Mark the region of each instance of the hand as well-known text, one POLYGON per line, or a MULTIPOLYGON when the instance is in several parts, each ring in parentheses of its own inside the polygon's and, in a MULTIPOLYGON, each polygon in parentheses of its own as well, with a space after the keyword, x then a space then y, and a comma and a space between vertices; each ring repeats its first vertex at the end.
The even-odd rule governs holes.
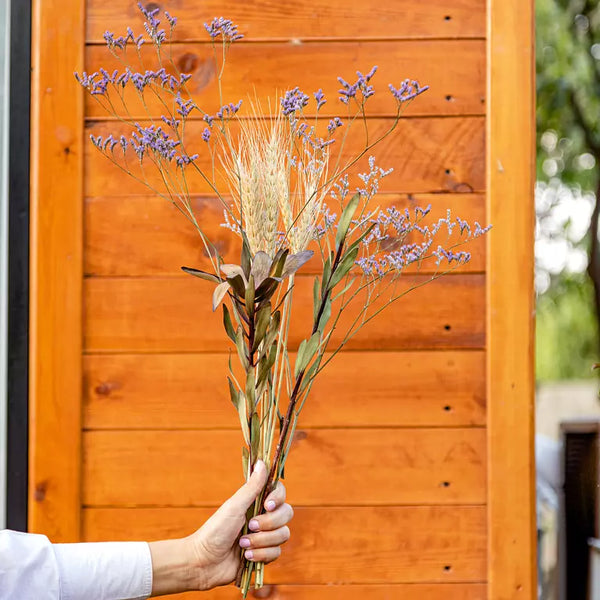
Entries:
POLYGON ((290 505, 285 503, 286 493, 283 485, 280 481, 275 490, 268 495, 264 503, 267 513, 258 516, 250 522, 252 532, 237 540, 245 521, 246 511, 253 503, 264 487, 267 477, 266 467, 262 461, 258 461, 249 480, 212 515, 199 530, 187 538, 150 543, 153 567, 153 579, 152 596, 195 590, 205 590, 232 582, 236 576, 240 562, 240 547, 246 548, 246 558, 258 562, 271 562, 281 555, 280 545, 289 539, 290 533, 287 524, 294 514, 290 505))

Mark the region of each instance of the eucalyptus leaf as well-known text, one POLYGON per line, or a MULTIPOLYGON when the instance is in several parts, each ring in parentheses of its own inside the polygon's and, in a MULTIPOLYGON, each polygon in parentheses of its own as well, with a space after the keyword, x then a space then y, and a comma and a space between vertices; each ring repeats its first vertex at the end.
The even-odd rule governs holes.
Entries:
POLYGON ((251 417, 250 428, 251 433, 250 437, 251 453, 252 462, 254 463, 259 458, 258 454, 260 445, 260 419, 257 413, 253 412, 251 417))
POLYGON ((193 276, 215 283, 219 283, 221 280, 216 276, 210 273, 192 268, 183 266, 180 268, 185 272, 193 276))
POLYGON ((246 277, 241 266, 233 264, 222 264, 221 267, 221 271, 225 276, 227 278, 231 278, 237 276, 235 275, 240 275, 245 283, 246 281, 246 277))
POLYGON ((234 329, 230 314, 226 304, 224 303, 222 304, 223 312, 223 322, 226 333, 229 338, 235 343, 236 339, 235 329, 234 329))
POLYGON ((254 277, 255 285, 257 288, 267 276, 268 277, 272 262, 271 258, 267 253, 260 251, 256 253, 252 262, 251 275, 254 277))
POLYGON ((307 250, 288 256, 286 259, 283 270, 281 274, 281 278, 284 279, 295 273, 295 272, 313 257, 314 253, 312 250, 307 250))
POLYGON ((354 249, 346 253, 343 257, 335 271, 332 276, 329 288, 332 289, 347 275, 355 264, 359 249, 355 247, 354 249))
POLYGON ((213 293, 212 303, 213 313, 217 308, 230 288, 230 284, 226 281, 219 284, 215 289, 213 293))
POLYGON ((255 323, 254 341, 252 351, 256 350, 263 339, 267 331, 271 318, 271 304, 268 302, 261 307, 256 316, 255 323))
POLYGON ((308 340, 303 340, 300 345, 298 351, 294 371, 295 377, 298 377, 299 373, 305 369, 313 357, 319 346, 320 340, 320 332, 316 331, 308 340))
POLYGON ((241 364, 245 371, 247 371, 249 367, 249 359, 247 355, 247 351, 246 346, 244 342, 244 338, 243 331, 242 327, 239 327, 236 333, 236 338, 235 342, 241 364))
POLYGON ((336 250, 342 244, 345 238, 359 203, 360 197, 358 193, 353 196, 344 209, 339 219, 335 242, 336 250))
POLYGON ((245 298, 246 282, 245 278, 239 273, 231 277, 227 277, 227 281, 230 283, 231 287, 235 293, 239 298, 243 299, 245 298))
POLYGON ((246 312, 250 318, 254 313, 255 293, 254 280, 252 275, 251 275, 245 290, 245 298, 246 312))

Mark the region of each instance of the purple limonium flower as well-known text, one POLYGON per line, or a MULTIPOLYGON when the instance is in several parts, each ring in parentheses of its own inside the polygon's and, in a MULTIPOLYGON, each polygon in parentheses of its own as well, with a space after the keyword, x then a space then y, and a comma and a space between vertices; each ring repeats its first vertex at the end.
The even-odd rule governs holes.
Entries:
POLYGON ((422 86, 415 80, 404 79, 397 90, 392 84, 389 84, 389 88, 392 94, 400 104, 409 101, 429 89, 429 85, 422 86))
POLYGON ((136 123, 136 132, 132 133, 131 143, 139 157, 140 157, 149 150, 160 157, 168 161, 172 161, 176 154, 176 148, 180 145, 180 141, 172 139, 162 128, 151 125, 147 127, 143 127, 136 123))
POLYGON ((211 132, 209 128, 204 128, 204 129, 201 136, 203 141, 208 143, 209 141, 211 136, 211 132))
POLYGON ((238 32, 237 27, 232 21, 223 17, 217 17, 219 18, 214 18, 210 24, 204 23, 204 26, 213 41, 218 37, 221 36, 224 43, 231 43, 243 38, 244 36, 238 32))
POLYGON ((205 114, 203 118, 203 119, 207 124, 210 128, 212 128, 213 122, 215 117, 207 114, 205 114))
POLYGON ((336 129, 343 126, 343 122, 342 121, 339 117, 334 117, 336 118, 331 119, 328 125, 328 131, 330 135, 334 133, 336 129))
POLYGON ((314 96, 317 102, 317 110, 319 110, 327 101, 321 88, 318 91, 314 93, 314 96))
POLYGON ((172 29, 173 28, 176 26, 178 18, 174 16, 171 16, 169 12, 165 11, 164 14, 172 29))
POLYGON ((185 119, 191 112, 196 106, 191 98, 185 102, 182 98, 180 93, 178 92, 177 96, 175 101, 178 107, 175 112, 180 115, 185 119))
POLYGON ((347 104, 351 98, 356 98, 357 92, 361 91, 364 101, 375 93, 374 87, 368 84, 377 70, 378 66, 373 66, 369 72, 364 76, 360 71, 356 72, 358 80, 355 83, 351 84, 346 81, 341 77, 337 78, 342 87, 338 92, 340 95, 339 100, 345 104, 347 104))
POLYGON ((195 154, 190 156, 188 155, 180 155, 175 158, 175 161, 177 165, 178 166, 183 168, 183 167, 188 165, 198 158, 199 154, 195 154))
POLYGON ((224 119, 233 117, 239 110, 242 104, 241 98, 236 104, 230 103, 227 105, 223 105, 216 114, 217 119, 224 119))
POLYGON ((299 87, 295 87, 294 89, 287 91, 281 101, 282 112, 285 117, 293 114, 296 112, 301 110, 308 104, 309 98, 305 93, 301 91, 299 87))

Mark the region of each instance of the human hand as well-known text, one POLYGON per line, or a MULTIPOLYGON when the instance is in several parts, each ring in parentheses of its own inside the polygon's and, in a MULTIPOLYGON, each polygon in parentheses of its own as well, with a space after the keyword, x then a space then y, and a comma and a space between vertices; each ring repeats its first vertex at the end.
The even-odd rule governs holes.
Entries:
POLYGON ((153 596, 192 590, 205 590, 232 582, 235 578, 240 564, 240 547, 247 548, 246 556, 249 560, 266 563, 275 560, 281 553, 280 546, 289 539, 290 533, 287 525, 293 516, 293 509, 285 501, 286 495, 285 488, 280 481, 275 490, 266 497, 264 504, 267 513, 255 517, 256 525, 251 521, 251 532, 237 540, 245 521, 247 509, 251 506, 264 487, 267 477, 266 466, 259 460, 249 480, 212 515, 199 530, 187 538, 150 543, 153 566, 153 596))

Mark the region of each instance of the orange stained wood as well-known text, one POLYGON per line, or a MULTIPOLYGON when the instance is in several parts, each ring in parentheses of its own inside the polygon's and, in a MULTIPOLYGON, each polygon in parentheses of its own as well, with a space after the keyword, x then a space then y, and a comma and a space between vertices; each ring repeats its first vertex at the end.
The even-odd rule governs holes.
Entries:
POLYGON ((487 322, 488 346, 487 386, 488 396, 488 438, 489 560, 488 565, 489 599, 531 599, 536 597, 535 486, 534 415, 534 328, 533 255, 534 227, 533 191, 535 167, 534 42, 534 3, 509 0, 498 2, 488 0, 488 95, 491 100, 487 124, 488 217, 495 227, 488 239, 488 281, 487 298, 489 307, 487 322), (505 100, 506 89, 519 90, 514 102, 505 100))
POLYGON ((73 76, 73 70, 83 68, 84 21, 83 2, 79 0, 33 0, 32 12, 31 198, 30 211, 31 227, 30 284, 29 489, 28 526, 31 531, 45 533, 55 542, 78 541, 80 527, 80 470, 81 356, 82 220, 83 154, 83 96, 73 76))
MULTIPOLYGON (((394 167, 394 171, 382 181, 381 191, 418 193, 435 192, 471 192, 485 190, 485 121, 483 117, 426 118, 402 119, 396 130, 379 144, 375 153, 378 165, 385 168, 394 167)), ((86 144, 85 189, 86 196, 124 196, 132 194, 147 194, 149 188, 121 171, 92 145, 86 144)), ((197 165, 208 173, 212 172, 210 154, 202 149, 206 146, 200 137, 205 125, 203 121, 189 121, 186 129, 185 144, 199 153, 197 165)), ((131 128, 113 121, 87 122, 86 133, 96 135, 130 135, 131 128)), ((349 134, 341 160, 347 162, 352 154, 356 155, 365 148, 364 129, 355 126, 349 134)), ((186 175, 188 190, 192 193, 209 193, 211 189, 194 168, 187 168, 186 175)), ((392 119, 370 119, 370 141, 383 136, 393 124, 392 119)), ((149 184, 155 189, 165 192, 153 170, 147 170, 146 174, 149 184)), ((215 178, 220 193, 227 193, 229 189, 227 182, 217 170, 215 178)), ((356 165, 356 171, 368 171, 367 155, 356 165)), ((143 177, 135 166, 137 158, 132 154, 130 164, 133 174, 143 177)), ((120 149, 117 145, 114 156, 119 156, 120 149)))
MULTIPOLYGON (((428 0, 428 2, 416 3, 411 0, 398 0, 392 3, 382 4, 373 0, 362 2, 343 0, 313 0, 309 3, 295 3, 266 0, 259 5, 233 0, 209 0, 199 5, 193 0, 180 0, 176 3, 153 3, 152 6, 162 6, 177 15, 180 21, 176 29, 175 40, 206 40, 206 33, 203 24, 216 16, 225 15, 239 25, 247 40, 284 39, 294 43, 299 39, 369 39, 485 37, 485 2, 481 0, 428 0)), ((129 0, 87 0, 87 40, 93 42, 103 42, 103 34, 107 29, 121 34, 128 23, 137 31, 143 31, 143 21, 135 4, 129 0)))
MULTIPOLYGON (((415 352, 347 352, 332 361, 316 381, 310 397, 301 414, 301 427, 443 426, 472 426, 485 424, 485 353, 481 351, 419 351, 415 352)), ((83 424, 85 429, 143 429, 147 428, 192 429, 239 428, 238 413, 230 403, 226 380, 228 359, 224 354, 93 354, 84 357, 84 403, 83 424)))
MULTIPOLYGON (((108 197, 101 196, 85 199, 85 275, 90 276, 173 276, 190 277, 179 269, 184 265, 207 270, 213 270, 196 229, 171 202, 163 198, 150 196, 108 197)), ((485 196, 478 194, 441 194, 407 195, 380 194, 372 204, 383 210, 393 207, 403 210, 408 207, 414 219, 414 208, 432 206, 431 213, 421 224, 435 224, 439 218, 446 217, 447 208, 452 211, 452 219, 457 216, 470 222, 485 223, 485 196)), ((197 196, 192 198, 192 208, 199 217, 202 229, 223 256, 226 263, 240 263, 241 238, 222 226, 224 207, 221 201, 213 197, 197 196)), ((460 273, 485 271, 485 240, 483 237, 457 250, 468 250, 472 255, 471 261, 460 268, 460 273)), ((302 273, 317 272, 319 260, 315 257, 303 267, 302 273)), ((421 272, 434 272, 437 268, 433 259, 422 264, 421 272)), ((455 228, 448 245, 461 241, 459 227, 455 228)), ((420 235, 416 233, 410 241, 418 241, 420 235)), ((336 210, 334 201, 329 200, 332 210, 336 210)))
MULTIPOLYGON (((379 68, 372 82, 377 85, 377 92, 367 103, 367 113, 372 116, 392 116, 396 114, 396 103, 387 87, 390 82, 397 87, 407 76, 430 86, 429 90, 410 105, 406 112, 408 116, 485 114, 485 40, 430 40, 362 43, 352 39, 346 42, 322 42, 306 44, 272 43, 231 45, 223 80, 223 98, 225 102, 243 100, 241 116, 249 114, 248 102, 257 98, 265 111, 279 109, 279 97, 283 91, 299 86, 308 93, 322 89, 328 101, 318 113, 323 118, 346 115, 349 109, 338 101, 338 74, 351 82, 356 80, 356 68, 366 73, 375 64, 379 68), (319 64, 318 69, 306 69, 307 64, 319 64)), ((215 114, 222 104, 218 93, 217 74, 212 47, 208 44, 176 44, 164 52, 163 64, 169 73, 188 73, 193 75, 186 88, 201 108, 210 114, 215 114)), ((126 88, 124 95, 127 105, 126 112, 118 95, 111 92, 116 110, 122 115, 132 114, 140 118, 164 113, 165 107, 152 95, 143 105, 133 88, 126 88)), ((115 68, 123 72, 123 64, 107 52, 105 45, 87 47, 86 62, 88 73, 103 67, 112 73, 115 68)), ((141 60, 133 53, 127 55, 135 71, 160 67, 152 47, 142 46, 141 60)), ((107 118, 106 103, 101 96, 86 96, 86 116, 96 118, 107 118)), ((307 114, 314 114, 315 102, 311 98, 307 114)))
MULTIPOLYGON (((297 505, 461 504, 481 504, 485 502, 485 430, 481 428, 446 429, 441 436, 439 429, 301 429, 296 431, 287 465, 286 488, 297 505)), ((242 456, 243 437, 236 431, 177 431, 159 430, 127 431, 96 431, 84 433, 83 504, 90 506, 122 506, 137 505, 178 506, 209 506, 218 504, 243 483, 242 456)))
MULTIPOLYGON (((213 284, 190 276, 186 278, 90 278, 85 281, 84 295, 86 307, 84 344, 87 352, 140 352, 223 351, 227 349, 220 311, 211 313, 213 284)), ((431 282, 431 276, 401 276, 396 288, 396 294, 404 293, 411 287, 417 288, 385 309, 379 317, 368 323, 346 345, 346 349, 484 348, 485 276, 452 274, 431 282)), ((295 280, 294 303, 289 336, 290 347, 296 347, 310 332, 313 315, 312 299, 313 277, 299 275, 295 280)), ((332 336, 330 350, 335 348, 355 318, 360 297, 345 310, 332 336)))
MULTIPOLYGON (((314 600, 363 600, 367 598, 371 600, 421 600, 425 598, 429 600, 483 600, 487 597, 486 585, 479 583, 441 583, 437 584, 377 584, 365 585, 331 584, 325 585, 311 584, 297 585, 275 584, 268 584, 258 591, 251 591, 248 598, 253 599, 267 598, 271 600, 303 600, 307 598, 314 600)), ((194 592, 186 593, 175 596, 164 596, 164 600, 239 600, 240 594, 238 589, 232 586, 228 586, 205 592, 194 592)))
MULTIPOLYGON (((384 507, 361 507, 297 508, 291 526, 296 534, 292 536, 281 559, 267 567, 269 583, 302 584, 343 584, 448 583, 481 582, 485 580, 486 560, 486 507, 476 506, 390 506, 384 507)), ((211 510, 190 508, 174 509, 91 509, 83 510, 83 529, 85 538, 90 541, 108 539, 149 539, 190 534, 211 514, 211 510)))

